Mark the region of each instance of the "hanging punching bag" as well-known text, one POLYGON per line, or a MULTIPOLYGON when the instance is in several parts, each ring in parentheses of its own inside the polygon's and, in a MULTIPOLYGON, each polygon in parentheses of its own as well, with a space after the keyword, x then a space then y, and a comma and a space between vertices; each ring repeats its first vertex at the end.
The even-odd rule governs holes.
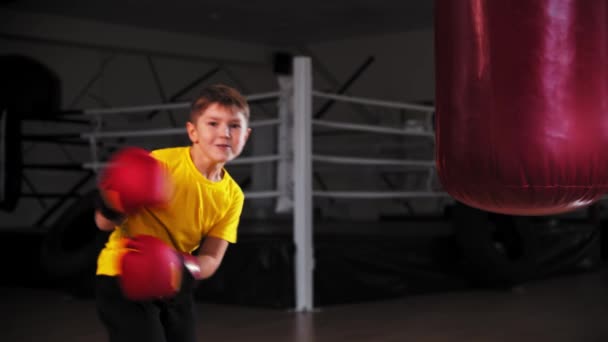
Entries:
POLYGON ((526 0, 506 1, 484 0, 435 0, 436 101, 436 166, 444 189, 457 200, 477 208, 498 213, 518 215, 544 215, 566 212, 593 203, 608 190, 608 1, 548 0, 526 0))

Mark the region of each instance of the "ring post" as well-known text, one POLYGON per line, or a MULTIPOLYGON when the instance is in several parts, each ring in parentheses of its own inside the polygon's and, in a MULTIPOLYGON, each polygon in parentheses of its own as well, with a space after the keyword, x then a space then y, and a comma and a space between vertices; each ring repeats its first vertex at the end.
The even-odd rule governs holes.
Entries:
POLYGON ((294 222, 295 264, 295 311, 313 311, 313 271, 314 267, 313 252, 313 220, 312 197, 312 81, 311 60, 307 57, 294 57, 294 64, 294 136, 294 212, 293 216, 294 222))

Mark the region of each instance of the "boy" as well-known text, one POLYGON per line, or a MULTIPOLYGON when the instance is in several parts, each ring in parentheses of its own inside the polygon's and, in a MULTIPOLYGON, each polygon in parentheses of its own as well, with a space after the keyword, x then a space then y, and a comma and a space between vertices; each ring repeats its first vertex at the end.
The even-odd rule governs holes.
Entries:
POLYGON ((222 85, 215 85, 203 89, 199 96, 192 102, 189 120, 185 126, 192 146, 155 150, 150 154, 166 167, 174 188, 168 204, 163 209, 146 207, 130 215, 124 215, 103 200, 95 214, 95 220, 99 229, 113 231, 106 246, 99 255, 97 273, 97 304, 99 317, 107 329, 111 341, 195 341, 195 326, 192 284, 197 280, 210 277, 219 267, 229 244, 236 242, 237 228, 244 201, 244 193, 224 168, 225 164, 240 154, 250 134, 249 121, 249 107, 243 96, 235 89, 222 85), (172 298, 144 301, 131 301, 120 291, 118 259, 124 250, 120 243, 124 238, 138 235, 152 235, 180 252, 188 263, 184 278, 180 291, 172 298), (198 256, 189 255, 199 247, 198 256))

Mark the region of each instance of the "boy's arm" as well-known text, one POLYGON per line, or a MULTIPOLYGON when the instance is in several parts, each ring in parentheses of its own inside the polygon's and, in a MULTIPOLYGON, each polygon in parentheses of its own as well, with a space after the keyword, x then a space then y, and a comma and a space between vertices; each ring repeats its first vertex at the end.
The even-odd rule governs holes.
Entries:
POLYGON ((115 229, 115 227, 123 223, 126 217, 125 214, 116 210, 107 205, 101 195, 100 191, 98 191, 94 199, 95 213, 95 217, 94 217, 96 225, 100 230, 105 231, 111 231, 115 229))
POLYGON ((214 274, 221 264, 229 244, 236 241, 236 232, 238 225, 244 202, 244 198, 243 194, 240 190, 236 195, 235 199, 231 207, 221 221, 216 223, 209 235, 207 235, 201 244, 198 256, 184 255, 184 265, 188 269, 195 279, 205 279, 210 277, 214 274))
POLYGON ((204 240, 199 251, 199 255, 197 256, 188 255, 184 256, 184 263, 186 267, 196 279, 205 279, 211 277, 219 267, 223 259, 229 243, 227 241, 217 237, 207 236, 204 240))
POLYGON ((114 230, 117 225, 117 223, 107 218, 98 210, 96 210, 95 213, 95 221, 96 225, 100 230, 105 231, 110 231, 114 230))

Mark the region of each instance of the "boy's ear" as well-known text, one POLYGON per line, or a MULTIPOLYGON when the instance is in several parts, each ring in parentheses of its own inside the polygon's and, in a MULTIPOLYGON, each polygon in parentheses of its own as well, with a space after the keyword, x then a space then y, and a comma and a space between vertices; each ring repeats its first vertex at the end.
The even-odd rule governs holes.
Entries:
POLYGON ((247 128, 247 131, 245 137, 245 141, 247 141, 250 135, 252 130, 251 128, 247 128))
POLYGON ((192 143, 194 143, 198 142, 198 136, 195 125, 188 121, 186 124, 186 128, 189 138, 192 143))

